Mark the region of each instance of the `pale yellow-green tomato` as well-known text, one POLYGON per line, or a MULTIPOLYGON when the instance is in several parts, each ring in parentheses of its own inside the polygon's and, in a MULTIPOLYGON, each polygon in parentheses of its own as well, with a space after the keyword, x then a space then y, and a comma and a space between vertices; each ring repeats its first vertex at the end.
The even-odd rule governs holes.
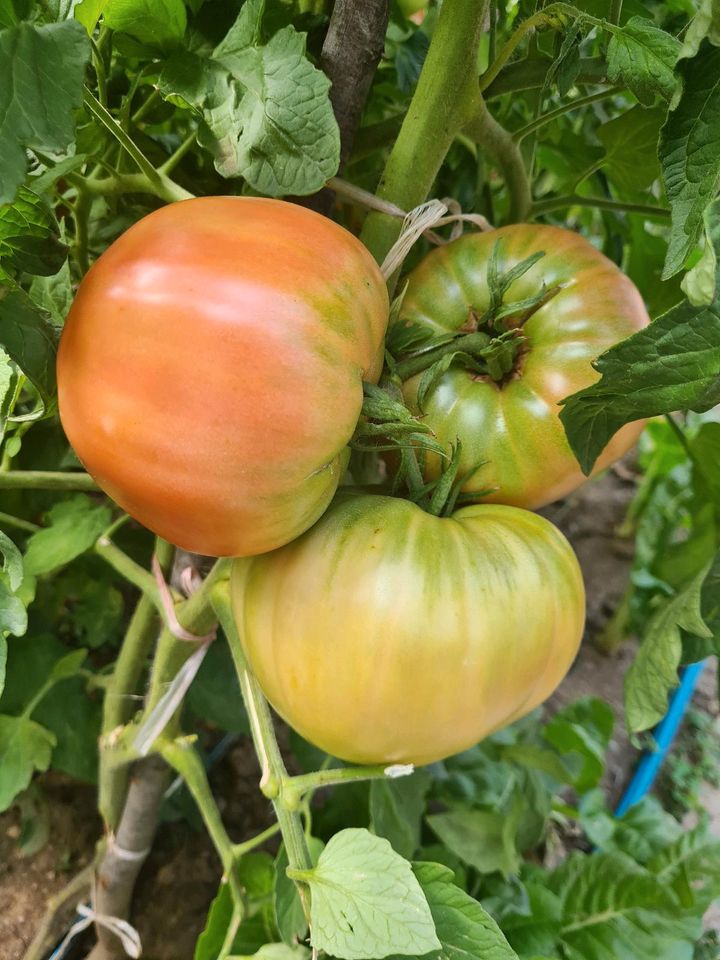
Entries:
POLYGON ((572 663, 582 637, 585 613, 583 580, 576 557, 563 535, 550 522, 528 511, 502 505, 472 505, 445 519, 430 515, 409 501, 376 495, 343 494, 310 530, 293 542, 266 555, 235 561, 231 582, 234 614, 248 662, 267 698, 280 715, 305 738, 332 755, 357 763, 428 763, 461 751, 537 707, 555 690, 572 663))

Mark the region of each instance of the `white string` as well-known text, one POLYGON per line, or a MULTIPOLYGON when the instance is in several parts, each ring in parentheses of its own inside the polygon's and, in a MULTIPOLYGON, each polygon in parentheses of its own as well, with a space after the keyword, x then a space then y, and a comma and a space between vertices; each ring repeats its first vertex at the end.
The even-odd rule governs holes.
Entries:
POLYGON ((210 645, 212 639, 206 639, 182 666, 169 686, 166 692, 150 713, 139 729, 134 742, 134 747, 140 756, 145 756, 149 753, 150 749, 180 705, 199 669, 210 645))
POLYGON ((398 778, 410 775, 414 772, 415 768, 414 764, 393 764, 384 769, 384 774, 389 778, 398 778))
POLYGON ((439 220, 448 213, 448 207, 440 200, 434 199, 420 205, 409 212, 403 220, 400 235, 389 251, 381 266, 381 271, 386 279, 393 275, 397 269, 401 266, 415 242, 425 231, 438 224, 439 220))
POLYGON ((61 960, 73 939, 94 924, 104 927, 118 938, 126 954, 135 960, 141 956, 142 948, 140 937, 137 931, 127 921, 97 913, 90 907, 82 903, 77 905, 77 913, 82 919, 75 922, 60 945, 52 955, 50 960, 61 960))
POLYGON ((426 202, 413 209, 404 217, 400 235, 391 248, 381 266, 382 274, 387 280, 401 267, 410 250, 420 236, 424 233, 434 244, 443 244, 458 238, 462 232, 462 224, 467 221, 483 231, 493 230, 492 226, 484 216, 470 213, 466 214, 462 213, 459 203, 452 198, 447 198, 442 201, 435 199, 426 202), (433 232, 431 228, 453 223, 453 227, 449 240, 445 240, 433 232))
POLYGON ((109 847, 117 858, 121 860, 132 862, 143 860, 150 854, 151 848, 149 847, 141 851, 132 851, 119 845, 116 840, 114 834, 109 835, 109 847))
POLYGON ((167 626, 171 633, 178 639, 189 642, 202 642, 214 639, 216 632, 215 627, 208 635, 198 636, 184 629, 177 619, 174 603, 156 555, 152 556, 152 571, 158 586, 160 597, 166 617, 167 626))

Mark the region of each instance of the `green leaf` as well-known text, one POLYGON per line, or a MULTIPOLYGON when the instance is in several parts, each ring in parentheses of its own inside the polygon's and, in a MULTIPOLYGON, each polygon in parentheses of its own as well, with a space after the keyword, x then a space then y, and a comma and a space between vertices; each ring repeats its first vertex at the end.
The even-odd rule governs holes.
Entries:
POLYGON ((216 960, 223 945, 233 914, 233 904, 229 884, 223 880, 214 899, 211 904, 206 919, 205 926, 196 943, 193 960, 216 960))
POLYGON ((372 832, 388 840, 396 851, 407 859, 411 859, 420 845, 422 816, 425 808, 425 799, 432 780, 426 770, 421 769, 408 776, 373 780, 370 785, 370 815, 372 832))
MULTIPOLYGON (((280 849, 276 858, 273 891, 273 901, 276 923, 281 937, 285 944, 292 945, 305 938, 308 928, 302 904, 295 883, 288 877, 286 872, 289 865, 287 853, 283 844, 280 849)), ((307 837, 307 843, 312 863, 317 864, 320 855, 325 846, 324 842, 314 837, 307 837)))
POLYGON ((650 728, 666 714, 668 692, 678 684, 677 670, 680 664, 682 649, 681 628, 700 637, 712 636, 701 616, 701 589, 709 568, 709 563, 679 594, 663 602, 650 621, 634 661, 625 677, 625 706, 627 727, 633 733, 650 728))
POLYGON ((260 947, 259 950, 252 954, 238 955, 234 954, 227 959, 229 960, 308 960, 311 952, 308 948, 300 944, 290 945, 283 943, 269 943, 260 947))
POLYGON ((663 809, 659 801, 654 797, 648 796, 632 807, 621 817, 615 817, 607 808, 603 790, 595 789, 581 799, 579 823, 592 843, 606 852, 615 850, 626 854, 638 863, 645 864, 680 837, 682 830, 677 821, 663 809))
POLYGON ((39 724, 24 716, 15 717, 1 715, 0 720, 0 812, 7 810, 17 795, 28 786, 35 770, 45 771, 49 766, 55 739, 53 735, 39 724))
POLYGON ((345 960, 361 960, 398 953, 407 956, 422 955, 441 947, 426 898, 408 862, 398 855, 387 840, 374 836, 364 829, 351 828, 342 830, 333 836, 320 856, 317 866, 305 876, 311 890, 311 923, 313 947, 345 960))
POLYGON ((2 572, 6 575, 11 590, 16 591, 20 586, 23 580, 23 565, 22 556, 18 548, 7 535, 0 531, 0 553, 3 558, 2 572))
POLYGON ((25 292, 16 287, 11 289, 0 286, 0 345, 34 385, 47 405, 55 390, 55 362, 57 346, 57 334, 48 316, 35 305, 25 292))
POLYGON ((563 957, 569 960, 691 960, 694 941, 700 933, 700 925, 697 920, 683 916, 670 889, 656 877, 621 853, 585 855, 574 852, 565 863, 546 878, 548 888, 560 898, 563 912, 563 928, 560 935, 563 957))
POLYGON ((427 900, 441 945, 440 952, 432 951, 423 960, 467 960, 474 957, 483 960, 517 960, 517 955, 494 920, 482 905, 453 883, 453 871, 440 863, 413 863, 413 871, 418 880, 427 900))
POLYGON ((683 89, 678 103, 670 113, 660 135, 659 152, 664 183, 671 209, 671 233, 663 277, 670 277, 680 270, 697 243, 702 229, 705 209, 715 198, 720 187, 720 51, 705 40, 696 58, 681 61, 679 69, 683 82, 683 89))
MULTIPOLYGON (((8 645, 1 626, 2 622, 0 618, 0 697, 2 695, 5 684, 6 677, 7 655, 8 645)), ((2 616, 0 611, 0 617, 2 616)))
POLYGON ((581 760, 581 766, 574 779, 574 787, 581 793, 597 785, 603 773, 605 754, 609 745, 614 725, 614 715, 611 708, 599 698, 585 697, 559 711, 543 729, 543 736, 561 755, 578 754, 581 760))
POLYGON ((49 526, 34 534, 28 540, 25 558, 25 569, 27 573, 36 576, 48 573, 68 563, 92 547, 97 539, 110 524, 112 514, 108 506, 95 504, 87 495, 79 494, 68 500, 55 504, 47 514, 49 526))
POLYGON ((104 9, 108 5, 108 0, 82 0, 74 7, 73 14, 74 18, 84 26, 91 37, 99 19, 104 9))
POLYGON ((603 377, 596 384, 565 399, 560 416, 570 444, 584 472, 589 474, 597 458, 618 429, 628 422, 682 410, 707 411, 720 401, 720 302, 705 308, 695 308, 683 302, 643 329, 604 353, 594 364, 603 377))
POLYGON ((126 33, 143 43, 166 50, 176 46, 183 38, 187 23, 186 9, 182 0, 109 0, 104 10, 104 24, 112 29, 126 33))
POLYGON ((254 190, 269 196, 304 195, 317 191, 336 172, 339 161, 339 134, 329 99, 329 79, 309 62, 305 54, 305 37, 289 25, 280 30, 264 45, 259 45, 257 23, 264 4, 256 0, 242 8, 239 18, 208 60, 186 52, 173 58, 165 65, 159 79, 159 89, 165 98, 186 104, 202 117, 207 127, 200 139, 214 152, 216 169, 225 177, 242 176, 254 190))
POLYGON ((677 83, 674 70, 680 51, 680 43, 672 36, 642 17, 633 17, 622 28, 614 27, 607 52, 608 68, 608 79, 615 83, 625 83, 642 104, 652 105, 657 94, 669 101, 672 97, 677 83))
POLYGON ((81 24, 71 20, 39 26, 24 22, 0 32, 0 76, 4 77, 0 90, 0 204, 12 202, 27 172, 26 148, 61 152, 73 141, 75 125, 73 110, 81 106, 85 69, 90 53, 89 37, 81 24))
POLYGON ((630 192, 648 188, 660 173, 657 151, 660 128, 666 117, 666 111, 660 108, 646 109, 636 105, 630 110, 600 126, 596 132, 605 149, 606 155, 604 168, 613 183, 622 190, 630 192))
POLYGON ((210 646, 198 673, 187 694, 186 703, 193 713, 204 722, 215 724, 223 730, 233 733, 249 733, 249 727, 237 679, 227 643, 219 641, 210 646))
POLYGON ((0 261, 5 270, 46 276, 57 273, 67 256, 67 248, 60 242, 58 226, 53 213, 44 201, 29 189, 22 186, 14 202, 0 206, 0 261))
POLYGON ((504 932, 513 948, 524 958, 529 955, 551 953, 555 951, 562 924, 562 912, 559 897, 539 882, 529 882, 521 890, 524 894, 524 900, 511 899, 508 895, 514 892, 508 889, 500 891, 504 896, 495 911, 504 932))
POLYGON ((697 53, 705 36, 716 46, 720 45, 720 0, 700 0, 700 6, 698 12, 691 22, 685 34, 680 56, 683 58, 694 57, 697 53))
POLYGON ((0 637, 9 634, 22 637, 27 629, 27 613, 24 603, 8 586, 4 579, 0 579, 0 637))
POLYGON ((7 648, 5 641, 6 634, 21 636, 27 631, 27 613, 24 603, 16 594, 24 579, 24 572, 22 558, 19 550, 9 537, 0 530, 0 554, 4 560, 0 571, 0 639, 2 646, 2 682, 0 682, 0 695, 3 689, 5 673, 5 659, 7 648))
POLYGON ((706 824, 702 823, 692 830, 685 830, 648 862, 648 869, 659 877, 661 881, 672 888, 685 909, 691 910, 697 915, 702 916, 711 903, 720 896, 720 841, 709 834, 706 824))
MULTIPOLYGON (((56 744, 52 757, 52 769, 62 771, 75 778, 88 783, 95 783, 97 779, 98 756, 97 744, 100 733, 102 708, 99 700, 88 695, 86 678, 75 675, 59 681, 44 697, 33 713, 34 718, 55 736, 56 744)), ((12 660, 18 655, 16 649, 12 654, 12 660)))
POLYGON ((497 812, 459 809, 445 813, 427 816, 428 824, 448 848, 465 862, 482 873, 500 871, 505 874, 516 872, 519 866, 519 860, 514 841, 515 827, 511 817, 497 812))
POLYGON ((698 307, 711 305, 716 298, 718 265, 717 258, 717 251, 720 247, 720 200, 716 200, 707 207, 703 214, 704 250, 701 258, 696 265, 685 274, 681 283, 681 288, 686 295, 691 304, 698 307))
POLYGON ((51 276, 35 276, 30 284, 29 293, 30 298, 35 305, 47 313, 53 326, 58 329, 62 328, 74 298, 69 262, 66 260, 57 273, 51 276))
POLYGON ((87 657, 87 650, 80 649, 72 651, 67 654, 56 661, 52 668, 48 677, 48 681, 53 683, 73 677, 80 671, 87 657))

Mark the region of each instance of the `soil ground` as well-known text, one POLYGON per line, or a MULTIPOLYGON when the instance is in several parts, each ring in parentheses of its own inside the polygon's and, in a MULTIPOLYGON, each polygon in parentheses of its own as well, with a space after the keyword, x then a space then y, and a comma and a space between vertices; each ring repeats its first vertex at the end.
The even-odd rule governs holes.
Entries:
MULTIPOLYGON (((621 464, 565 501, 542 512, 566 532, 580 558, 588 593, 588 618, 585 642, 576 664, 548 705, 550 711, 589 694, 600 696, 612 706, 618 716, 604 783, 610 804, 617 802, 638 757, 629 743, 622 720, 622 687, 624 673, 633 656, 632 643, 625 644, 612 658, 601 654, 593 644, 609 620, 625 590, 631 558, 631 545, 617 533, 634 490, 632 470, 621 464)), ((16 809, 0 817, 0 960, 20 960, 44 913, 46 900, 65 885, 70 876, 89 862, 100 831, 92 789, 72 783, 55 774, 45 775, 38 781, 47 798, 50 821, 48 843, 34 856, 21 856, 17 849, 21 823, 16 809)), ((183 823, 162 824, 155 847, 144 869, 137 889, 134 922, 141 936, 146 960, 191 960, 196 939, 203 926, 207 909, 216 891, 220 868, 216 857, 204 835, 183 823)), ((248 743, 239 742, 213 773, 213 785, 231 836, 236 840, 257 832, 272 821, 269 805, 257 790, 257 765, 248 743)), ((718 710, 714 679, 707 670, 696 699, 698 706, 716 715, 718 710)), ((720 829, 720 793, 708 790, 705 801, 720 829)))

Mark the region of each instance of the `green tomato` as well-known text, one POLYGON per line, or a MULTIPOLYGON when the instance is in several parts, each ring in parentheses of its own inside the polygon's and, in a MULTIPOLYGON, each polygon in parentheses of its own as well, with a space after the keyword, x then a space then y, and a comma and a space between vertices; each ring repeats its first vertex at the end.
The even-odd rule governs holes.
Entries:
MULTIPOLYGON (((592 362, 607 349, 650 323, 639 291, 618 268, 587 241, 571 231, 543 225, 520 224, 485 233, 468 234, 431 252, 410 275, 397 324, 415 325, 431 334, 465 334, 482 328, 481 320, 491 304, 487 270, 496 244, 499 240, 498 269, 503 274, 531 255, 544 251, 544 256, 509 286, 502 303, 507 306, 545 292, 540 306, 507 318, 507 328, 518 329, 525 339, 512 373, 499 383, 453 362, 423 403, 424 421, 447 447, 459 440, 462 444, 461 477, 482 464, 465 482, 462 492, 485 495, 487 501, 536 508, 567 495, 585 479, 570 448, 559 416, 561 400, 599 379, 592 362)), ((602 470, 630 450, 645 424, 639 422, 626 425, 614 436, 598 460, 595 471, 602 470)), ((417 396, 422 374, 416 374, 403 383, 404 398, 414 412, 419 412, 417 396)), ((427 457, 426 479, 436 478, 442 465, 439 457, 427 457)))

